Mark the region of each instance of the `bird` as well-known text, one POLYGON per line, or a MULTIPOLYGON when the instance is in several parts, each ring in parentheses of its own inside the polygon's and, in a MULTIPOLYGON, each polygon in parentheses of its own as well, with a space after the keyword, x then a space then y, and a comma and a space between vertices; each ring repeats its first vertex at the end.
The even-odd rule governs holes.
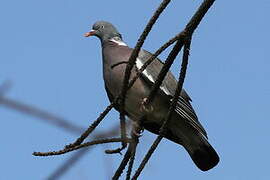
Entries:
MULTIPOLYGON (((139 121, 142 116, 144 117, 142 124, 143 128, 157 135, 167 114, 177 86, 177 81, 171 72, 168 72, 159 89, 155 98, 150 104, 149 108, 142 108, 142 102, 147 98, 152 87, 157 79, 158 75, 164 64, 160 59, 155 58, 151 64, 142 72, 142 76, 137 79, 133 85, 127 92, 124 110, 126 115, 134 122, 139 121)), ((211 169, 217 165, 219 161, 219 156, 215 150, 208 141, 207 133, 199 121, 197 116, 191 104, 191 98, 183 88, 182 90, 176 106, 172 114, 172 117, 168 124, 164 137, 167 139, 184 147, 197 167, 202 171, 206 171, 211 169)), ((114 25, 106 21, 96 21, 93 25, 91 30, 83 35, 86 37, 93 36, 98 37, 101 43, 102 52, 103 76, 105 88, 108 97, 111 102, 120 94, 125 73, 126 66, 133 49, 128 46, 123 40, 122 36, 114 25)), ((151 53, 145 50, 141 49, 131 72, 131 79, 142 66, 152 55, 151 53)), ((119 111, 119 104, 116 104, 114 108, 119 111)))

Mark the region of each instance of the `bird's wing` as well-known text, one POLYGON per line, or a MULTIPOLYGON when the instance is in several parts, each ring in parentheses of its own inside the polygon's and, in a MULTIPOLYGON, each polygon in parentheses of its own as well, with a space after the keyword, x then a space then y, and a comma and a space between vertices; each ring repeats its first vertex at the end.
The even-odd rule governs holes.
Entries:
MULTIPOLYGON (((207 134, 205 130, 199 122, 194 110, 191 105, 190 103, 191 99, 184 89, 182 89, 181 94, 176 106, 175 111, 177 113, 183 118, 188 121, 190 125, 191 125, 201 133, 207 138, 207 134)), ((143 80, 147 82, 148 84, 153 85, 154 83, 157 79, 159 73, 163 66, 163 62, 157 58, 143 71, 142 76, 143 80)), ((174 95, 177 85, 177 81, 171 72, 169 71, 165 77, 160 88, 161 92, 162 92, 167 95, 170 100, 171 100, 174 95)), ((139 70, 143 64, 152 56, 152 54, 144 50, 140 51, 140 52, 136 62, 136 66, 139 70)))

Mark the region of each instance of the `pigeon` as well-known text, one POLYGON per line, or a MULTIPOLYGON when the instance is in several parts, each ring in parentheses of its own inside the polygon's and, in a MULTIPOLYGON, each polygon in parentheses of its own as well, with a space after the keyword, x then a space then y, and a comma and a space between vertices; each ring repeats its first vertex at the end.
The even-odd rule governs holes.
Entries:
MULTIPOLYGON (((153 101, 148 105, 152 108, 142 108, 142 103, 148 96, 151 88, 157 79, 158 75, 164 64, 160 59, 156 58, 142 73, 142 76, 137 79, 133 85, 127 92, 124 111, 126 116, 127 116, 134 122, 139 121, 141 117, 144 117, 142 124, 143 128, 155 134, 159 134, 159 131, 166 117, 177 86, 177 81, 171 72, 168 72, 153 101)), ((175 109, 169 122, 164 137, 167 139, 183 146, 186 150, 195 164, 200 170, 205 171, 211 169, 217 165, 219 161, 219 156, 212 146, 209 144, 207 134, 205 130, 199 121, 197 116, 191 104, 191 99, 185 90, 183 88, 175 109)), ((105 88, 109 99, 112 102, 120 94, 125 73, 126 66, 133 49, 131 48, 123 41, 122 36, 118 31, 115 26, 108 22, 104 21, 97 21, 92 27, 90 32, 85 33, 85 37, 94 36, 99 38, 101 42, 103 66, 103 76, 105 88)), ((135 64, 131 72, 131 79, 135 76, 137 72, 142 66, 152 55, 151 53, 145 50, 140 50, 140 51, 135 64)), ((116 104, 114 108, 119 111, 119 105, 116 104)))

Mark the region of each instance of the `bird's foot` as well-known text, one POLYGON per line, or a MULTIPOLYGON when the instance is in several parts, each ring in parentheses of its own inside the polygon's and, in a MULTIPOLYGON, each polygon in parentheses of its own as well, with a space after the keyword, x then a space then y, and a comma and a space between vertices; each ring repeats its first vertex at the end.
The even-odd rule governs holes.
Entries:
POLYGON ((136 129, 132 129, 132 134, 138 137, 141 137, 144 130, 145 129, 142 129, 138 131, 136 129))
POLYGON ((144 130, 144 129, 140 124, 139 126, 139 122, 135 121, 133 121, 132 125, 133 125, 132 129, 131 134, 137 137, 141 137, 144 130))
POLYGON ((154 109, 152 105, 148 104, 147 99, 148 98, 143 98, 141 103, 140 110, 143 112, 149 113, 153 111, 154 109))

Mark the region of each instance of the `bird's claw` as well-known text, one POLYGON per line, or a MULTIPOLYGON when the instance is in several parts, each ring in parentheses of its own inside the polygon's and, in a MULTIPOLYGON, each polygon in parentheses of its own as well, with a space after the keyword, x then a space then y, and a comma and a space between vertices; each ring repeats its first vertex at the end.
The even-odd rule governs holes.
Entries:
POLYGON ((153 106, 149 104, 148 105, 147 98, 143 98, 141 104, 140 110, 143 112, 147 112, 148 113, 153 111, 153 106))
POLYGON ((132 129, 132 134, 138 137, 141 137, 144 130, 145 129, 140 129, 139 131, 135 129, 132 129))

